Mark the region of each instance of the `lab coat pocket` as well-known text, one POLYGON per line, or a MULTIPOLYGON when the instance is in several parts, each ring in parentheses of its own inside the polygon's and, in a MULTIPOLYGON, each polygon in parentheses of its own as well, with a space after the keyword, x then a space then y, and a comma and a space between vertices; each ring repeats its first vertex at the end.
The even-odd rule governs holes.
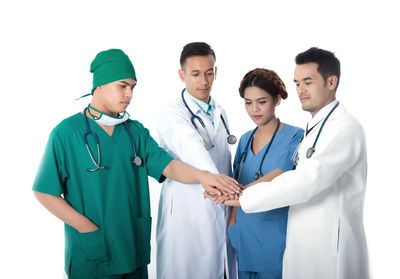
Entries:
POLYGON ((137 218, 136 221, 136 253, 137 257, 136 261, 137 261, 136 265, 141 266, 146 265, 150 263, 150 252, 151 246, 150 248, 151 226, 151 222, 152 218, 150 217, 146 217, 148 218, 137 218))
POLYGON ((88 260, 93 261, 104 263, 108 263, 111 262, 111 256, 105 232, 103 228, 99 228, 98 230, 92 232, 84 233, 80 233, 80 237, 83 249, 85 253, 88 260))

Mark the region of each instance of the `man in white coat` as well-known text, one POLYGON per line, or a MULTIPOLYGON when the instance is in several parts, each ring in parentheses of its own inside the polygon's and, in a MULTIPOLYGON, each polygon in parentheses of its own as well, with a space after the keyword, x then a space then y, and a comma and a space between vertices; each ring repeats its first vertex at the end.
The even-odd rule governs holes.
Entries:
MULTIPOLYGON (((231 209, 223 204, 217 205, 203 196, 204 190, 200 184, 186 185, 168 179, 163 185, 159 205, 157 228, 157 277, 172 279, 211 279, 236 278, 236 265, 232 247, 227 236, 227 222, 231 209)), ((223 109, 210 95, 213 82, 216 76, 215 53, 207 43, 195 42, 185 46, 181 54, 179 76, 187 87, 181 92, 177 92, 178 98, 166 107, 158 124, 157 130, 160 138, 160 145, 171 155, 175 158, 197 168, 207 170, 212 173, 231 175, 231 156, 228 145, 229 128, 226 115, 223 109)), ((233 143, 231 136, 229 141, 233 143)))
POLYGON ((241 206, 246 213, 266 211, 290 205, 287 229, 287 242, 283 266, 283 279, 366 279, 370 277, 369 273, 367 249, 363 223, 363 208, 367 171, 366 143, 363 129, 357 120, 346 111, 343 105, 336 100, 336 92, 340 76, 340 61, 330 52, 315 47, 297 55, 294 79, 303 110, 310 112, 312 117, 307 126, 307 131, 296 155, 298 164, 296 169, 282 174, 269 183, 265 182, 254 185, 245 190, 238 201, 229 201, 224 204, 241 206))

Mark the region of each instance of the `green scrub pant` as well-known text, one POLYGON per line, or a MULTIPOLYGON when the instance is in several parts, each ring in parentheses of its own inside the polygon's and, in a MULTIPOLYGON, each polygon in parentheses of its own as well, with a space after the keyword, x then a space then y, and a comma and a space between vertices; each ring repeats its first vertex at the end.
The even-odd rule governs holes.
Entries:
MULTIPOLYGON (((108 275, 99 277, 91 277, 91 278, 86 276, 83 278, 88 279, 134 279, 148 279, 148 273, 147 266, 143 266, 138 268, 133 272, 125 274, 112 275, 108 275)), ((70 275, 69 279, 82 278, 82 276, 78 276, 78 277, 70 275)))
POLYGON ((148 273, 147 266, 142 267, 138 268, 134 271, 135 272, 119 275, 110 275, 102 277, 98 277, 95 279, 147 279, 148 277, 148 273))

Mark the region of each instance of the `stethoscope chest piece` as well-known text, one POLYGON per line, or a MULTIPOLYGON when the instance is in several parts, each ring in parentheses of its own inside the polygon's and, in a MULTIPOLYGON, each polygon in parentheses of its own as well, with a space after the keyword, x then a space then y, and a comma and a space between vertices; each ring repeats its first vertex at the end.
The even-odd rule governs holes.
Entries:
POLYGON ((259 178, 263 176, 263 174, 261 170, 259 170, 256 174, 255 172, 254 179, 254 180, 258 180, 259 178))
POLYGON ((229 135, 227 138, 228 143, 232 145, 236 143, 237 142, 237 138, 233 135, 229 135))
POLYGON ((133 166, 137 166, 138 167, 142 165, 143 161, 140 156, 136 155, 137 156, 133 156, 131 159, 132 164, 133 166))
POLYGON ((306 155, 306 157, 309 158, 311 158, 315 151, 315 148, 311 147, 307 150, 306 155))

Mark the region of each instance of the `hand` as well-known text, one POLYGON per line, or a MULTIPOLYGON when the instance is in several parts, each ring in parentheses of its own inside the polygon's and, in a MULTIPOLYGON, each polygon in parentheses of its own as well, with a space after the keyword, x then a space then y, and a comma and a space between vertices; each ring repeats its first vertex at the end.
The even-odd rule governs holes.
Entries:
POLYGON ((211 200, 213 200, 215 204, 223 204, 227 201, 238 200, 240 196, 241 195, 233 195, 233 197, 229 197, 225 195, 218 196, 213 194, 207 193, 209 192, 204 192, 203 195, 211 200))
POLYGON ((231 206, 240 207, 241 205, 240 206, 240 201, 238 200, 226 200, 224 203, 224 205, 231 206))
POLYGON ((79 228, 78 231, 81 233, 86 233, 93 232, 97 230, 98 230, 98 226, 97 226, 93 223, 88 220, 89 221, 84 223, 86 224, 82 224, 79 228))
POLYGON ((235 196, 241 194, 241 188, 239 184, 232 178, 222 174, 212 174, 208 172, 203 172, 199 180, 205 190, 208 192, 218 196, 223 196, 221 195, 230 196, 232 200, 235 196))

